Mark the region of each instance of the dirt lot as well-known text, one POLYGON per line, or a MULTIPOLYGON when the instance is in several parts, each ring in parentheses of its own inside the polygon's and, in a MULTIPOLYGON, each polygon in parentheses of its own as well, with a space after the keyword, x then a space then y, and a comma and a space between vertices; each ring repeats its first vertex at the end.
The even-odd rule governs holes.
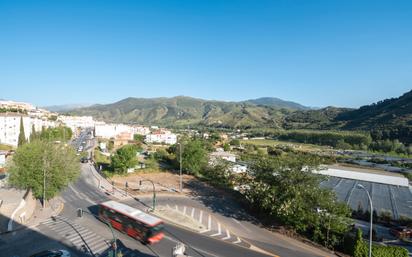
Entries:
MULTIPOLYGON (((152 173, 148 173, 138 172, 124 176, 120 176, 116 175, 112 179, 117 187, 121 188, 125 188, 126 180, 128 184, 128 191, 133 194, 137 195, 139 194, 146 193, 153 190, 152 184, 147 181, 143 182, 140 187, 139 181, 144 180, 150 180, 154 182, 156 191, 159 192, 166 192, 168 193, 179 194, 180 175, 174 173, 165 171, 165 172, 152 173)), ((183 189, 183 193, 191 193, 194 185, 205 187, 210 187, 207 185, 199 181, 194 177, 190 175, 183 175, 182 178, 183 189)))

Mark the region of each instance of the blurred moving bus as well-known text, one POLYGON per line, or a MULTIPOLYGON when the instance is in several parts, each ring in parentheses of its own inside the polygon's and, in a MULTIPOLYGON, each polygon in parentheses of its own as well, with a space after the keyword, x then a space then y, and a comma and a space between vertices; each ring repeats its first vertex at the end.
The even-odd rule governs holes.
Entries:
POLYGON ((162 220, 158 218, 143 212, 137 209, 115 201, 108 201, 99 204, 99 211, 98 216, 102 221, 111 223, 112 227, 144 243, 152 244, 160 241, 164 236, 163 230, 164 228, 164 224, 162 220))

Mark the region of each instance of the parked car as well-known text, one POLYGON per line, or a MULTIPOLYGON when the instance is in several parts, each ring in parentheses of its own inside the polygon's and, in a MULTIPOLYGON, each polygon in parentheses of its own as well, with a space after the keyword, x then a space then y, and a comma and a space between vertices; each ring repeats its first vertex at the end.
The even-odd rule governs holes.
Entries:
POLYGON ((71 256, 69 252, 66 250, 45 250, 47 251, 43 251, 30 256, 31 257, 69 257, 71 256))
POLYGON ((412 236, 412 229, 404 226, 395 226, 397 227, 393 227, 390 229, 390 233, 398 238, 408 238, 412 236))

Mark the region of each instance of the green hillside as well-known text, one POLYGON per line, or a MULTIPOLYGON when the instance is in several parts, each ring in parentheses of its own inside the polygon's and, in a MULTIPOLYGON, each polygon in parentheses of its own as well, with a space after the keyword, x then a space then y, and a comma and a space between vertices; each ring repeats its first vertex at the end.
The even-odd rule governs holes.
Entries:
POLYGON ((89 107, 72 110, 69 114, 82 115, 91 115, 98 119, 113 122, 134 123, 177 127, 192 126, 210 126, 232 128, 269 128, 292 129, 333 130, 359 130, 370 131, 374 140, 389 139, 397 139, 408 144, 412 143, 412 90, 398 98, 388 99, 356 109, 329 107, 316 110, 306 110, 300 105, 295 103, 287 104, 286 100, 281 103, 275 98, 263 98, 239 102, 212 101, 181 96, 170 98, 154 98, 150 99, 140 98, 128 98, 112 104, 102 105, 94 105, 89 107))
POLYGON ((210 126, 233 127, 240 127, 245 128, 261 126, 272 127, 280 127, 283 122, 283 117, 292 111, 285 109, 280 109, 273 107, 257 105, 250 103, 236 102, 211 101, 187 97, 180 96, 171 98, 154 98, 150 99, 140 98, 128 98, 112 104, 102 105, 94 105, 90 107, 72 110, 69 114, 84 115, 90 115, 96 118, 110 122, 118 122, 148 124, 155 124, 169 126, 204 125, 210 126))

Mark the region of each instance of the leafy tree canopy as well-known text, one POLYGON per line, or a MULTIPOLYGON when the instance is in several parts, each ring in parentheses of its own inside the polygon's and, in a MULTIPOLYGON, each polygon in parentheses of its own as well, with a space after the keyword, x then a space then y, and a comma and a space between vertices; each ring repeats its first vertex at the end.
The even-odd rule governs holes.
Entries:
POLYGON ((75 180, 79 174, 80 168, 79 161, 74 150, 70 147, 43 141, 36 140, 25 144, 17 149, 9 168, 10 178, 10 183, 18 188, 27 189, 32 189, 36 198, 43 198, 43 179, 45 175, 46 181, 46 199, 49 199, 53 197, 67 186, 70 182, 75 180))

